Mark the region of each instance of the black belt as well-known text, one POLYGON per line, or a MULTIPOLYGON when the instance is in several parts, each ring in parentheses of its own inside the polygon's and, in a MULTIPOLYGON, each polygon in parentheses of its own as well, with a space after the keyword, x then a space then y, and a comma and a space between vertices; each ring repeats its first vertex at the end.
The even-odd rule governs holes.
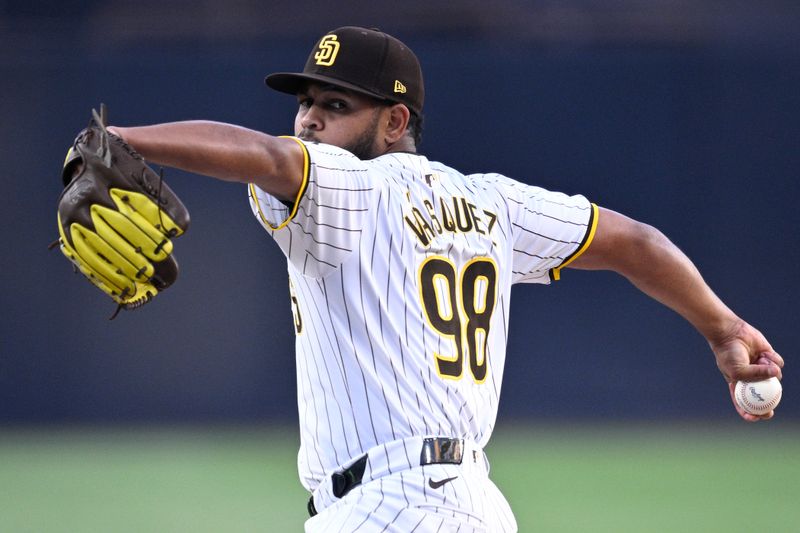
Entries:
MULTIPOLYGON (((420 456, 420 466, 435 464, 462 464, 464 444, 462 439, 434 437, 424 439, 420 456)), ((332 487, 332 492, 335 497, 341 498, 357 486, 361 484, 367 461, 368 455, 364 454, 348 467, 331 475, 332 487)), ((307 508, 311 518, 317 514, 312 495, 308 502, 307 508)))

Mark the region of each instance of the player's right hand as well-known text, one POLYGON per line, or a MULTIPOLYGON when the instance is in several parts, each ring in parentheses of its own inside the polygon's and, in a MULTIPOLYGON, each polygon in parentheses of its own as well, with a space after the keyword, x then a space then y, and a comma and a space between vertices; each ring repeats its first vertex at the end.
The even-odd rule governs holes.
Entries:
POLYGON ((738 405, 735 399, 734 390, 737 381, 759 381, 774 377, 782 379, 783 358, 775 351, 760 331, 741 320, 733 329, 731 334, 721 341, 710 343, 712 350, 715 355, 718 367, 728 383, 732 402, 740 416, 747 421, 753 422, 772 418, 774 412, 761 415, 754 415, 744 412, 738 405))

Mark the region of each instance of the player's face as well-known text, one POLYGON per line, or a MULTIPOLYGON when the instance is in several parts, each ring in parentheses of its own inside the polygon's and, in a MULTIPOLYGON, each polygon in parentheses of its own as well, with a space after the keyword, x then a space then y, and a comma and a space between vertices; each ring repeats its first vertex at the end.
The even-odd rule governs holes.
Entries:
POLYGON ((347 150, 363 160, 375 158, 385 152, 380 143, 380 119, 387 106, 382 105, 378 100, 355 92, 329 85, 310 84, 297 94, 298 110, 295 120, 295 135, 304 140, 320 142, 337 146, 347 150))

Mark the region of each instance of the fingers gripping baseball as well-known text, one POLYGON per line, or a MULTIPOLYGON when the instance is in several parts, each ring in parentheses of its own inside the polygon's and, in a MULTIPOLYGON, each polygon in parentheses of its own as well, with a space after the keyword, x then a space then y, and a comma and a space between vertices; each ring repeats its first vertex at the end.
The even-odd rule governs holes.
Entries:
POLYGON ((723 340, 711 345, 713 351, 716 357, 718 367, 728 383, 740 380, 754 381, 774 377, 782 378, 781 368, 784 364, 782 357, 776 352, 760 332, 744 321, 740 321, 733 333, 723 340))
POLYGON ((737 381, 754 382, 765 380, 772 377, 782 378, 783 359, 772 347, 760 332, 748 324, 742 321, 736 328, 734 333, 724 340, 712 345, 719 369, 728 383, 731 399, 737 411, 742 418, 748 421, 766 420, 773 417, 774 412, 770 411, 764 414, 756 415, 746 412, 736 400, 735 389, 737 381))

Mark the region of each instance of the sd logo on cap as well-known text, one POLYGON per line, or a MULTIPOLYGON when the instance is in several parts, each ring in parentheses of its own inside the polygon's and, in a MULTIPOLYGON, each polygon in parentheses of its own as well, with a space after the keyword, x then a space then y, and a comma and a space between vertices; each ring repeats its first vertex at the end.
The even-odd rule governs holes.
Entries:
POLYGON ((424 87, 421 68, 416 55, 403 43, 394 37, 375 29, 347 26, 331 31, 320 39, 312 50, 301 73, 276 73, 268 75, 265 80, 266 84, 273 89, 290 94, 297 94, 306 80, 332 84, 380 99, 404 104, 418 117, 421 113, 424 101, 424 87))

